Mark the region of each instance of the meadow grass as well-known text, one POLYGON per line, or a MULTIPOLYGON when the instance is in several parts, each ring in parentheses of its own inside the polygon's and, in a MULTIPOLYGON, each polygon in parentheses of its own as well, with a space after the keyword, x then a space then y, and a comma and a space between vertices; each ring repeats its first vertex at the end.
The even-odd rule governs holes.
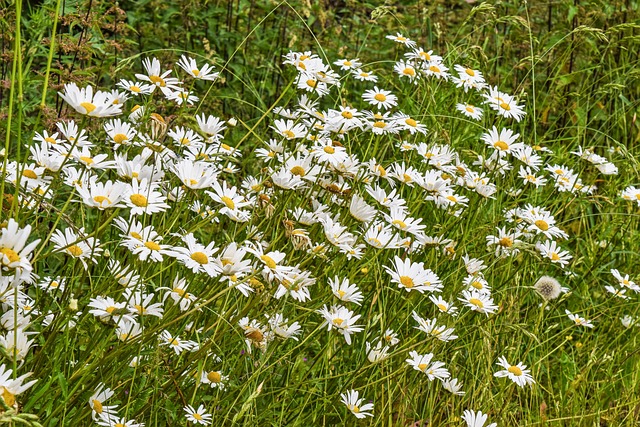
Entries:
POLYGON ((127 3, 45 1, 36 6, 17 3, 3 12, 2 123, 3 132, 1 324, 0 422, 15 425, 125 426, 208 425, 437 425, 600 426, 637 425, 640 419, 638 271, 640 187, 638 167, 638 28, 635 2, 529 4, 525 2, 467 3, 373 7, 359 2, 155 2, 127 3))

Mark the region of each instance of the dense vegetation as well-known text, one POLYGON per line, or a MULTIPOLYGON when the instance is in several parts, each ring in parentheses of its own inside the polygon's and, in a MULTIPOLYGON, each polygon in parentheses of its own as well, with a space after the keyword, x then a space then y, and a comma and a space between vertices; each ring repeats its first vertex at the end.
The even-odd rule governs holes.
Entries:
POLYGON ((0 424, 57 426, 284 425, 619 426, 640 423, 640 358, 638 354, 640 274, 639 69, 640 27, 637 1, 475 2, 443 1, 380 5, 346 0, 266 1, 46 1, 7 4, 1 9, 0 134, 4 141, 0 251, 0 424))

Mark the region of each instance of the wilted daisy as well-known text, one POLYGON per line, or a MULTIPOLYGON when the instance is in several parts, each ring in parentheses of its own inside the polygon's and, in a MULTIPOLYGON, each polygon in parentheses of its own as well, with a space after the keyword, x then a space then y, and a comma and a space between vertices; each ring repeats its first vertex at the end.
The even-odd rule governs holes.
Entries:
POLYGON ((513 365, 509 364, 504 356, 500 356, 498 360, 497 364, 501 366, 506 369, 494 373, 494 377, 507 377, 519 386, 523 387, 526 385, 531 385, 536 384, 530 374, 530 370, 526 369, 526 365, 519 363, 517 365, 513 365))
POLYGON ((349 390, 340 395, 342 403, 344 403, 349 410, 359 419, 364 418, 367 416, 373 416, 372 412, 366 412, 373 410, 374 406, 372 403, 364 404, 361 403, 365 400, 360 398, 359 397, 359 392, 354 390, 349 390))

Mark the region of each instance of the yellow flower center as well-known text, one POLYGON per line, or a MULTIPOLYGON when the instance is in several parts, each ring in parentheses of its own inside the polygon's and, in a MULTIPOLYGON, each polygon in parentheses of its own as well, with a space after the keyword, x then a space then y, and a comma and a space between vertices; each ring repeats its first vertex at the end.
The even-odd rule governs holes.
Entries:
POLYGON ((360 412, 360 408, 358 406, 354 405, 353 404, 352 411, 354 413, 358 413, 360 412))
POLYGON ((306 84, 310 87, 315 88, 317 85, 317 81, 313 79, 308 79, 306 82, 306 84))
POLYGON ((346 66, 351 66, 352 64, 352 62, 348 60, 347 60, 343 62, 343 65, 346 66))
POLYGON ((510 111, 511 109, 510 105, 506 103, 502 102, 501 104, 500 102, 500 107, 505 110, 510 111))
POLYGON ((215 383, 220 383, 221 381, 221 374, 218 372, 214 371, 207 373, 207 378, 210 382, 215 383))
POLYGON ((476 281, 472 281, 470 285, 474 288, 479 290, 484 288, 482 287, 484 287, 482 282, 476 281))
POLYGON ((91 157, 85 156, 81 156, 79 159, 83 162, 88 165, 90 165, 94 163, 94 161, 91 157))
POLYGON ((414 76, 416 75, 415 70, 413 68, 407 67, 402 71, 404 75, 408 75, 413 77, 414 76))
POLYGON ((379 102, 385 102, 387 98, 384 94, 380 93, 377 93, 374 97, 375 100, 379 102))
POLYGON ((361 72, 359 75, 362 77, 369 77, 370 74, 366 72, 361 72))
POLYGON ((412 288, 415 286, 414 282, 412 278, 408 276, 400 276, 400 280, 401 284, 407 288, 411 289, 412 288))
POLYGON ((342 117, 343 117, 347 119, 351 119, 353 118, 353 114, 351 112, 347 111, 344 111, 341 113, 342 117))
POLYGON ((138 240, 142 240, 142 236, 138 233, 134 231, 133 231, 129 233, 130 236, 138 240))
POLYGON ((294 132, 291 132, 293 131, 287 129, 282 132, 287 138, 294 138, 295 136, 294 132))
POLYGON ((77 257, 81 256, 83 254, 83 250, 77 245, 72 245, 65 249, 72 255, 72 256, 77 257))
POLYGON ((140 194, 133 194, 130 196, 130 200, 135 206, 142 207, 147 207, 148 205, 148 200, 144 195, 140 194))
POLYGON ((475 109, 473 105, 467 105, 465 109, 466 109, 466 111, 470 113, 474 113, 475 111, 475 109))
POLYGON ((295 175, 302 177, 305 176, 306 173, 304 168, 298 165, 297 165, 292 168, 291 168, 290 172, 295 175))
POLYGON ((419 54, 422 59, 428 61, 430 61, 431 60, 431 56, 426 52, 420 52, 419 54))
POLYGON ((0 254, 9 259, 9 264, 16 262, 20 260, 18 253, 13 250, 9 248, 4 247, 0 249, 0 254))
POLYGON ((138 93, 142 90, 137 86, 133 85, 129 87, 129 90, 136 93, 138 93))
POLYGON ((439 73, 441 72, 440 68, 434 65, 431 65, 429 68, 430 71, 434 73, 439 73))
POLYGON ((373 128, 374 127, 382 129, 386 127, 388 125, 385 122, 381 121, 377 121, 373 124, 373 128))
POLYGON ((102 205, 105 201, 107 205, 110 205, 112 203, 110 199, 108 197, 99 195, 100 196, 97 196, 93 197, 93 200, 97 203, 101 205, 102 205))
POLYGON ((196 420, 201 421, 203 419, 201 415, 199 413, 195 413, 192 415, 196 420))
POLYGON ((46 137, 48 138, 45 138, 45 141, 51 144, 56 144, 57 142, 54 138, 50 137, 46 137))
POLYGON ((202 252, 200 252, 196 251, 191 254, 191 259, 202 265, 205 265, 209 263, 209 260, 207 255, 202 252))
POLYGON ((97 107, 93 104, 89 102, 83 102, 79 104, 85 109, 86 113, 84 114, 89 114, 94 111, 97 107))
POLYGON ((547 231, 549 229, 549 225, 546 221, 542 220, 536 220, 534 223, 539 229, 543 231, 547 231))
POLYGON ((506 370, 511 373, 517 376, 521 376, 523 373, 521 369, 519 367, 515 366, 511 366, 506 370))
POLYGON ((504 247, 511 247, 513 244, 513 242, 511 238, 507 237, 504 237, 499 240, 499 244, 504 247))
POLYGON ((505 141, 498 140, 500 141, 497 141, 492 145, 496 148, 502 151, 508 150, 509 146, 505 141))
POLYGON ((438 304, 437 305, 437 306, 441 311, 446 312, 448 311, 448 309, 446 305, 440 303, 438 304))
POLYGON ((376 168, 378 172, 381 177, 385 177, 386 176, 386 172, 385 168, 380 165, 377 165, 376 168))
POLYGON ((155 84, 161 87, 165 87, 166 85, 166 83, 164 79, 159 76, 155 75, 151 75, 153 76, 149 76, 150 81, 155 84))
POLYGON ((554 261, 558 261, 560 259, 559 255, 555 252, 552 252, 551 255, 550 259, 554 261))
POLYGON ((335 326, 340 327, 341 327, 344 321, 345 320, 340 318, 336 318, 332 320, 332 322, 335 326))
POLYGON ((200 72, 201 71, 197 69, 193 69, 192 71, 191 69, 192 74, 197 77, 198 75, 199 77, 200 72))
POLYGON ((466 74, 467 74, 472 77, 475 76, 475 72, 471 69, 470 68, 466 68, 465 70, 466 74))
POLYGON ((102 404, 99 400, 95 399, 91 402, 93 402, 93 409, 96 413, 100 414, 103 412, 103 408, 102 404))
POLYGON ((392 221, 392 224, 397 226, 398 227, 403 230, 407 228, 407 227, 406 223, 401 220, 400 220, 397 219, 392 221))
POLYGON ((406 38, 402 36, 398 36, 397 38, 396 36, 396 41, 401 42, 405 42, 407 39, 406 38))
POLYGON ((105 309, 105 310, 107 313, 112 314, 116 309, 116 307, 114 306, 110 306, 105 309))
POLYGON ((406 124, 412 127, 416 127, 417 125, 417 121, 411 118, 407 118, 405 121, 406 124))
POLYGON ((37 179, 38 177, 36 173, 32 170, 28 169, 26 169, 22 172, 22 176, 23 176, 30 179, 37 179))
POLYGON ((161 248, 159 244, 155 242, 151 241, 148 241, 144 243, 144 246, 153 251, 159 251, 161 248))
POLYGON ((140 315, 144 315, 144 313, 148 310, 142 306, 137 304, 133 306, 138 312, 140 315))
POLYGON ((483 302, 479 299, 475 298, 471 298, 470 300, 469 298, 469 303, 473 304, 474 305, 479 308, 484 308, 484 306, 483 302))
POLYGON ((346 292, 345 291, 340 289, 341 290, 337 290, 337 293, 340 298, 343 298, 346 294, 346 292))
POLYGON ((114 136, 113 139, 116 143, 120 144, 129 139, 125 134, 119 133, 114 136))
POLYGON ((424 372, 428 366, 428 364, 422 363, 421 362, 418 366, 419 369, 424 372))
POLYGON ((331 146, 325 146, 323 149, 324 152, 328 154, 334 154, 336 149, 331 146))
POLYGON ((235 209, 235 205, 234 201, 230 198, 226 196, 222 196, 221 199, 223 203, 228 207, 226 208, 233 209, 231 210, 235 209))
POLYGON ((277 265, 275 261, 270 256, 266 255, 261 255, 260 258, 270 269, 275 269, 277 265))

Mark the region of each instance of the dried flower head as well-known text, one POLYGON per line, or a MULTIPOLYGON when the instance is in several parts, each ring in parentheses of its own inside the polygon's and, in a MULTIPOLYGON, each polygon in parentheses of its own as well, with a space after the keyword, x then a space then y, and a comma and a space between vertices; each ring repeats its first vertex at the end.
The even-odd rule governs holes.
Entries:
POLYGON ((559 282, 555 278, 548 276, 543 276, 535 283, 534 288, 539 295, 546 301, 549 301, 557 298, 561 293, 561 286, 559 282))

